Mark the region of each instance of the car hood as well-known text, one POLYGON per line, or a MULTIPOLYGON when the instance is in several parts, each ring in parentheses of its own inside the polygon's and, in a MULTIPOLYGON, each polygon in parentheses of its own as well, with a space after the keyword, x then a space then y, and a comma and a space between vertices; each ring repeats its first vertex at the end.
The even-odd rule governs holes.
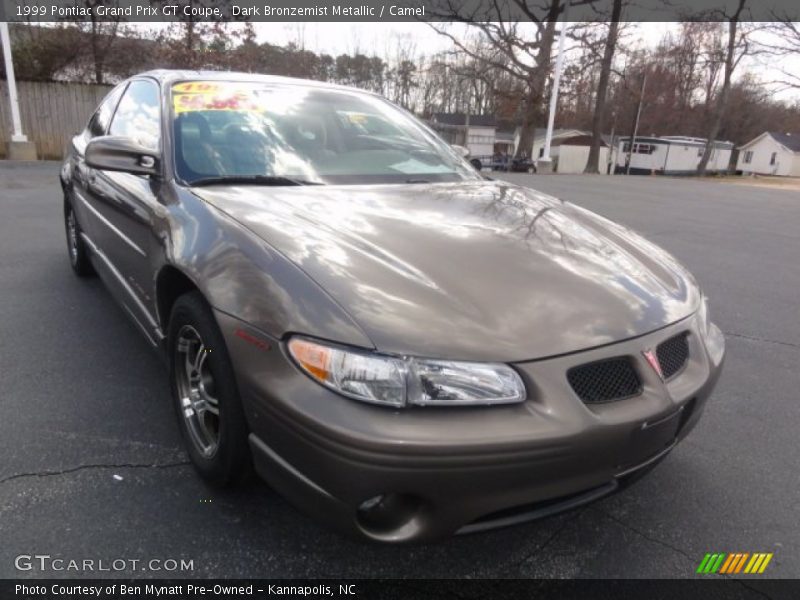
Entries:
POLYGON ((239 186, 196 188, 193 192, 242 224, 298 265, 347 311, 381 352, 470 360, 519 361, 573 352, 645 334, 690 315, 698 304, 699 292, 693 278, 666 252, 623 227, 579 207, 531 190, 500 182, 486 181, 436 184, 271 187, 239 186))

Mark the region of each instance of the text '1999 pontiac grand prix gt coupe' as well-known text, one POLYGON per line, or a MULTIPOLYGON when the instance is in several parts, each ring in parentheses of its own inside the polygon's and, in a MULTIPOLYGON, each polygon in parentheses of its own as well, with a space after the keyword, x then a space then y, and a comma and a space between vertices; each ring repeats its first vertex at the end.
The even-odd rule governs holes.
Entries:
POLYGON ((669 255, 629 230, 574 205, 512 184, 487 180, 415 117, 371 93, 308 81, 230 73, 157 71, 130 78, 113 89, 72 144, 61 172, 69 258, 77 275, 98 273, 148 340, 168 358, 173 399, 190 458, 203 478, 218 485, 231 484, 250 466, 295 504, 342 530, 381 542, 419 541, 506 525, 568 509, 610 493, 657 462, 694 427, 719 376, 725 352, 722 332, 708 318, 706 301, 693 277, 669 255))

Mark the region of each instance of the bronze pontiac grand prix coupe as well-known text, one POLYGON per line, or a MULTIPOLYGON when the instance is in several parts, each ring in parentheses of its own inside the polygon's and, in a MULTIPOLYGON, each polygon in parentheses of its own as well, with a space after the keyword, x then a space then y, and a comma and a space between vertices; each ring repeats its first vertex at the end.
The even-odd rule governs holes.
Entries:
POLYGON ((260 475, 298 506, 344 531, 386 542, 425 540, 506 525, 564 510, 606 495, 659 461, 694 427, 719 376, 725 350, 722 332, 709 320, 706 301, 693 277, 667 253, 625 228, 570 203, 507 183, 487 179, 415 117, 371 93, 309 81, 231 73, 155 71, 131 78, 112 90, 73 142, 61 172, 69 258, 77 275, 99 274, 143 334, 168 359, 172 394, 188 453, 201 476, 218 485, 233 483, 252 462, 260 475))

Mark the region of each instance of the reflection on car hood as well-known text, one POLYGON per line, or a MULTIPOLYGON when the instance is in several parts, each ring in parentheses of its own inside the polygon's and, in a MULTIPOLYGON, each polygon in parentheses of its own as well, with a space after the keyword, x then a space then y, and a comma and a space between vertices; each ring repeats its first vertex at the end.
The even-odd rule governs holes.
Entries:
POLYGON ((499 182, 486 182, 368 186, 270 187, 238 186, 198 189, 194 192, 241 223, 296 263, 351 314, 380 351, 457 359, 517 361, 572 352, 644 334, 690 315, 700 298, 694 279, 668 254, 629 230, 581 208, 534 191, 499 182))

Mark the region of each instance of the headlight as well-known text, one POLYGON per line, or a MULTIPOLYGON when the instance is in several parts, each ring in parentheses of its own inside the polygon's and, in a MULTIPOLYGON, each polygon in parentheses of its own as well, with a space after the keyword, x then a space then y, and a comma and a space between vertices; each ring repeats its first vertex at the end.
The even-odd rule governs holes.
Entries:
POLYGON ((289 353, 302 370, 319 383, 345 396, 367 402, 398 407, 409 405, 437 405, 444 406, 503 404, 523 402, 526 396, 524 384, 515 370, 504 364, 460 362, 389 356, 322 343, 295 335, 288 343, 289 353))
POLYGON ((320 344, 301 337, 292 337, 289 342, 288 347, 291 355, 300 367, 316 381, 346 396, 363 401, 402 407, 406 401, 406 375, 401 362, 393 358, 372 354, 355 352, 338 347, 320 344))

